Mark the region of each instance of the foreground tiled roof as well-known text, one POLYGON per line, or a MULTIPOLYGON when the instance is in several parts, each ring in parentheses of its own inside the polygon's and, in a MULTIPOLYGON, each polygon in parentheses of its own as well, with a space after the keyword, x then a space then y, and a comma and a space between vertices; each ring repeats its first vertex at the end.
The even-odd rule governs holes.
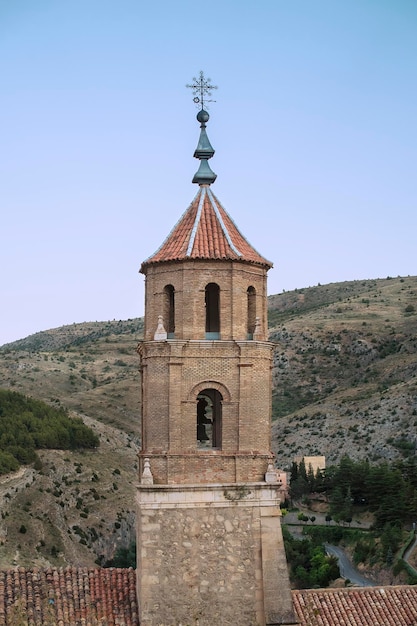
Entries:
POLYGON ((417 586, 394 586, 392 587, 380 587, 304 590, 293 591, 294 608, 302 626, 417 626, 417 586))
MULTIPOLYGON (((32 626, 139 626, 138 609, 136 594, 136 573, 133 569, 111 568, 69 568, 28 569, 20 568, 0 572, 0 626, 16 626, 20 624, 32 626)), ((297 590, 292 592, 296 616, 301 626, 417 626, 417 586, 397 586, 393 587, 381 587, 305 590, 297 590)))
POLYGON ((27 624, 31 626, 85 626, 89 625, 116 626, 135 626, 139 625, 136 595, 136 574, 133 569, 105 568, 69 568, 29 569, 19 568, 14 570, 0 571, 0 626, 14 626, 18 624, 27 624))
POLYGON ((146 267, 151 264, 189 259, 211 259, 240 260, 262 265, 269 268, 273 265, 258 253, 245 239, 209 187, 202 185, 192 203, 180 219, 156 253, 150 257, 142 264, 141 271, 146 273, 146 267))

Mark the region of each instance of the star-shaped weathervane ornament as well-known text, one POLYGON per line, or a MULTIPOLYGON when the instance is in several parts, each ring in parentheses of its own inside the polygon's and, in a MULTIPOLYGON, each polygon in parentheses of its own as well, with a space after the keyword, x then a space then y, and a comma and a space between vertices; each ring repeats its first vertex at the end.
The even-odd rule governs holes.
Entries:
POLYGON ((213 100, 207 100, 204 98, 211 98, 212 94, 212 90, 217 89, 217 86, 210 84, 211 79, 209 78, 205 79, 203 71, 200 71, 199 78, 193 77, 193 84, 187 84, 186 87, 192 89, 194 97, 193 100, 196 105, 204 109, 204 104, 208 102, 216 102, 213 100))

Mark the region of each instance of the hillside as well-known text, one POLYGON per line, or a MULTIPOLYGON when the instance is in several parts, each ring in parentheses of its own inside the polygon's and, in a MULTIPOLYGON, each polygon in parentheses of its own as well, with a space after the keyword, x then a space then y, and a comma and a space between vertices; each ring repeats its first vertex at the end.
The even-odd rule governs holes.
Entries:
POLYGON ((134 539, 134 486, 136 481, 137 455, 140 428, 139 419, 140 414, 137 345, 144 325, 141 319, 125 321, 77 324, 39 333, 0 348, 0 387, 9 388, 44 400, 54 406, 66 406, 72 416, 79 416, 100 437, 100 445, 96 450, 68 451, 45 450, 38 452, 43 464, 41 472, 36 472, 30 467, 23 467, 16 475, 0 476, 0 568, 16 565, 90 565, 110 559, 117 547, 128 545, 134 539))
POLYGON ((13 389, 56 404, 62 403, 67 408, 84 413, 93 418, 114 426, 134 436, 139 434, 139 396, 138 373, 139 360, 135 349, 142 336, 143 320, 138 318, 133 320, 74 324, 38 333, 10 344, 0 347, 0 386, 13 389))
MULTIPOLYGON (((0 478, 0 567, 16 564, 89 564, 111 557, 117 544, 126 545, 133 536, 136 451, 139 445, 140 388, 136 347, 142 336, 142 319, 76 324, 39 333, 0 348, 0 385, 69 409, 72 415, 81 417, 101 438, 98 450, 77 452, 45 451, 41 453, 44 465, 41 473, 25 467, 17 476, 0 478), (27 532, 19 532, 23 524, 27 532)), ((275 344, 273 375, 273 446, 279 465, 284 468, 298 454, 325 454, 329 463, 336 462, 346 451, 354 458, 389 459, 415 452, 417 417, 417 277, 383 279, 346 282, 307 288, 269 297, 270 337, 275 344)))
POLYGON ((395 458, 414 449, 416 441, 417 411, 417 277, 347 282, 315 287, 270 297, 270 339, 275 342, 273 411, 276 418, 273 425, 273 444, 279 460, 286 465, 295 454, 325 454, 328 463, 337 461, 345 452, 357 459, 368 458, 373 461, 395 458))

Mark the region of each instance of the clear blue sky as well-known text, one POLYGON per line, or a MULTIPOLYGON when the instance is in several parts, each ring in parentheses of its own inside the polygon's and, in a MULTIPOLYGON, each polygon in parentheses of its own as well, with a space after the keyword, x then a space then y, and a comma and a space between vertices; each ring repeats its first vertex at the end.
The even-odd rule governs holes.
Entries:
POLYGON ((1 272, 0 345, 36 332, 74 322, 132 318, 143 314, 143 276, 137 273, 142 261, 156 250, 198 190, 191 180, 199 164, 192 156, 200 133, 191 91, 184 88, 201 69, 219 86, 210 109, 209 136, 216 153, 210 163, 218 178, 212 189, 253 246, 275 264, 269 275, 269 293, 338 281, 417 274, 417 176, 417 4, 415 0, 213 0, 209 2, 122 0, 1 0, 0 9, 1 142, 0 146, 1 272))

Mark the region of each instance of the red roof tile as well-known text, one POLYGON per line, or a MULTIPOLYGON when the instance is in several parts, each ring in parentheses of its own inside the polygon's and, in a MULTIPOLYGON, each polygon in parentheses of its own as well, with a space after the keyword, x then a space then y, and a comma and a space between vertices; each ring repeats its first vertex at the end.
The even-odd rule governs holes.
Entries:
MULTIPOLYGON (((113 568, 69 568, 28 569, 20 568, 0 572, 0 626, 9 626, 24 623, 34 626, 85 626, 89 624, 104 624, 108 626, 139 626, 138 607, 136 596, 136 573, 133 569, 113 568)), ((295 612, 301 626, 417 626, 417 586, 398 586, 394 587, 381 587, 305 590, 292 591, 295 612)))
POLYGON ((62 626, 74 626, 90 624, 106 624, 106 626, 139 626, 136 596, 136 574, 133 569, 111 568, 69 568, 28 569, 20 568, 14 570, 0 571, 0 626, 12 626, 25 623, 35 626, 57 625, 62 626))
POLYGON ((209 186, 202 185, 190 206, 180 219, 156 253, 143 262, 141 271, 146 274, 146 267, 152 264, 173 261, 180 261, 188 259, 219 259, 244 261, 262 265, 271 268, 272 264, 258 253, 243 236, 211 190, 209 186))
POLYGON ((295 611, 302 626, 417 626, 417 586, 395 586, 388 587, 345 588, 341 589, 299 590, 292 592, 295 611))

